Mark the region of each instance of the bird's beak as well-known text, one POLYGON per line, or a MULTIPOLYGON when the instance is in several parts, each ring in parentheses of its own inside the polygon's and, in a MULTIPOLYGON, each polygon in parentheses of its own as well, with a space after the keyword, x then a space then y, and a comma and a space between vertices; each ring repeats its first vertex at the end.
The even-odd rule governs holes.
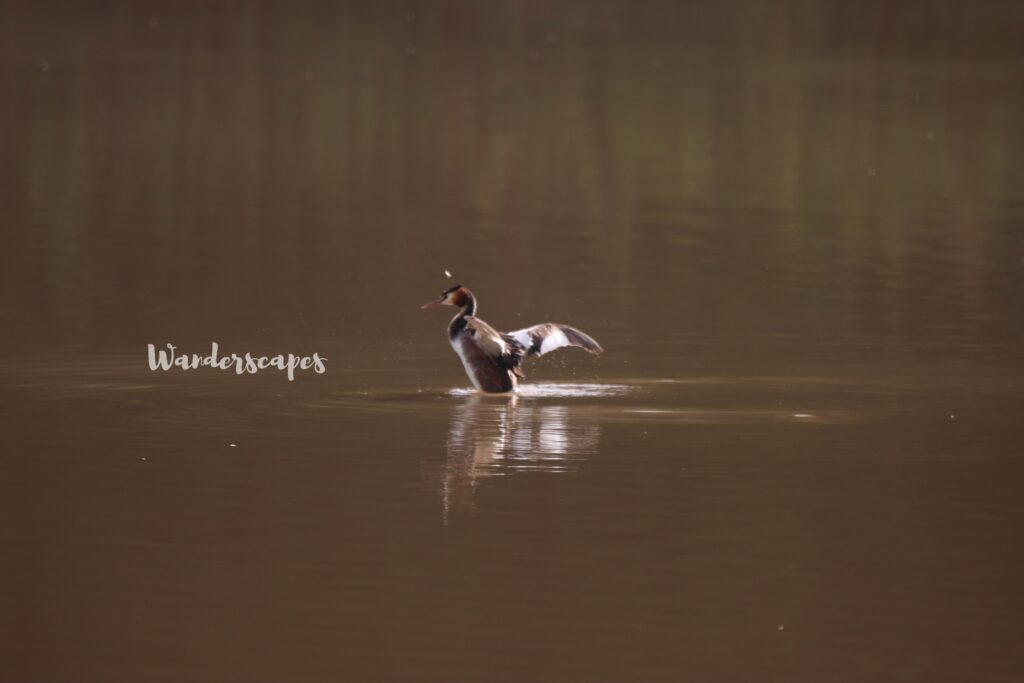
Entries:
POLYGON ((421 305, 421 309, 427 309, 431 308, 438 307, 444 304, 445 298, 443 296, 435 300, 427 303, 422 306, 421 305))

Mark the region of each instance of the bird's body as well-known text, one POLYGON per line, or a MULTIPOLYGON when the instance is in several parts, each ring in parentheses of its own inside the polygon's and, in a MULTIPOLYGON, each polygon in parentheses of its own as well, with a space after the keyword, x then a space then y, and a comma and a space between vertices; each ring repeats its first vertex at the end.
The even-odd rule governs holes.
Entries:
POLYGON ((524 377, 521 368, 522 359, 527 356, 540 355, 564 346, 577 346, 597 355, 604 350, 593 338, 570 326, 552 323, 545 323, 503 334, 475 316, 477 305, 474 295, 467 289, 457 285, 444 291, 439 299, 422 306, 428 308, 444 305, 458 306, 461 310, 448 325, 449 341, 462 362, 468 376, 478 390, 490 393, 502 393, 516 390, 519 379, 524 377))

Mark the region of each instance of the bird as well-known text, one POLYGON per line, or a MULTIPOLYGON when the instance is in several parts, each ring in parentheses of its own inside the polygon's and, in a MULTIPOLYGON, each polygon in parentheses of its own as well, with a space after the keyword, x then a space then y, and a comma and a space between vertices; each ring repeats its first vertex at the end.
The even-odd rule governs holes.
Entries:
POLYGON ((526 378, 520 366, 525 357, 542 355, 559 348, 575 345, 593 354, 601 354, 604 350, 599 343, 587 334, 571 326, 557 323, 544 323, 506 333, 500 332, 476 316, 478 305, 476 298, 470 290, 460 285, 455 285, 444 290, 438 299, 425 304, 420 308, 427 309, 442 306, 456 306, 461 311, 452 319, 448 327, 449 341, 462 362, 468 376, 476 389, 486 393, 504 393, 516 391, 519 379, 526 378))

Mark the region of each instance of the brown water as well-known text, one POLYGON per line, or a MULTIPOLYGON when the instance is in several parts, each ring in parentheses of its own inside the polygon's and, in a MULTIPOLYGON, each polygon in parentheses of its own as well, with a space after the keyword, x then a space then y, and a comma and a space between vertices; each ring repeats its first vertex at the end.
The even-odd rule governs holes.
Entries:
POLYGON ((577 3, 268 4, 130 3, 0 4, 0 311, 0 548, 0 682, 568 681, 1018 681, 1024 679, 1024 346, 1024 42, 1020 3, 577 3), (444 268, 479 295, 482 317, 504 330, 550 319, 579 325, 607 348, 602 358, 565 350, 530 364, 519 397, 475 396, 445 338, 446 315, 417 308, 447 285, 444 268), (325 374, 147 369, 147 343, 206 354, 215 340, 225 352, 322 354, 325 374))

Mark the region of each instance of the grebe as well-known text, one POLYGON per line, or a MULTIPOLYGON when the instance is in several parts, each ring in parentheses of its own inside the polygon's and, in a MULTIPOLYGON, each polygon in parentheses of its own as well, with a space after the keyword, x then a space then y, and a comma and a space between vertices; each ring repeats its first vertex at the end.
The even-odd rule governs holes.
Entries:
POLYGON ((515 391, 519 379, 524 377, 520 365, 524 356, 539 356, 564 346, 576 346, 594 354, 602 353, 602 347, 590 336, 568 325, 545 323, 507 333, 501 333, 476 316, 477 303, 473 293, 459 284, 444 290, 438 299, 423 305, 422 309, 447 305, 459 307, 461 311, 453 318, 448 327, 449 342, 461 359, 469 379, 478 390, 491 393, 515 391))

